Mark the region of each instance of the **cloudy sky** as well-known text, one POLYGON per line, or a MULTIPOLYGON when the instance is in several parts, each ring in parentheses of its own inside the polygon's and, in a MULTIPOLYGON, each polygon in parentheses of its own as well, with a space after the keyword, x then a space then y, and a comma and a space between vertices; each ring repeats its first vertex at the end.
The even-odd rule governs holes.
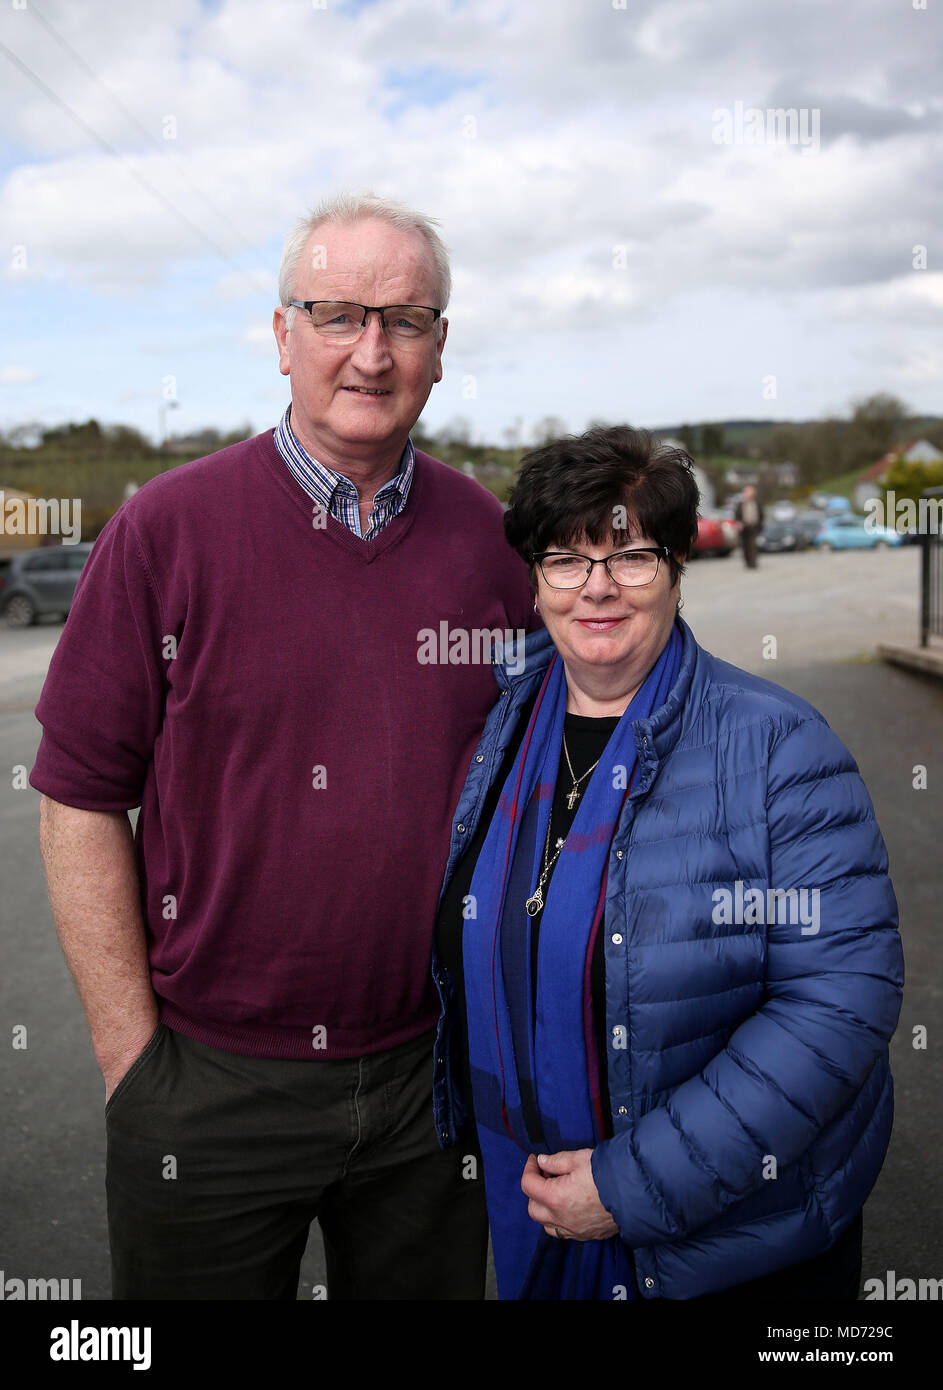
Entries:
POLYGON ((798 419, 847 410, 849 398, 890 389, 916 410, 943 412, 943 98, 940 85, 943 3, 931 0, 858 0, 848 5, 805 0, 325 0, 7 0, 0 21, 0 270, 4 328, 0 349, 0 429, 28 420, 128 422, 157 437, 162 394, 177 391, 171 429, 273 425, 287 402, 287 379, 278 375, 270 326, 282 239, 295 218, 325 193, 348 189, 393 195, 440 219, 455 275, 443 382, 434 388, 424 418, 434 428, 463 417, 476 439, 497 442, 551 414, 578 430, 594 418, 648 425, 738 417, 798 419))

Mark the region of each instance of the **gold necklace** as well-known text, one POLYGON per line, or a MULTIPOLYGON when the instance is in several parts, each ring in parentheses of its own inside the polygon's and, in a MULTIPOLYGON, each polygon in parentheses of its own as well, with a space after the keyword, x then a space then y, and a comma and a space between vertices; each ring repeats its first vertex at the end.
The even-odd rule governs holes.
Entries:
POLYGON ((569 809, 573 809, 581 793, 578 789, 579 782, 584 781, 599 764, 601 757, 583 774, 578 779, 573 770, 566 743, 565 734, 563 734, 563 748, 571 778, 573 779, 573 786, 567 797, 567 802, 569 809))

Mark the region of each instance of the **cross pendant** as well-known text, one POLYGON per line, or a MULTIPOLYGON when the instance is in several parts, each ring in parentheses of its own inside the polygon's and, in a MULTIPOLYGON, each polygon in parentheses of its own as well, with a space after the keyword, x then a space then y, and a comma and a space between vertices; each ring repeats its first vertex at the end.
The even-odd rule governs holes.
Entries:
POLYGON ((579 798, 580 792, 575 785, 567 797, 567 803, 570 810, 572 810, 576 802, 579 798))

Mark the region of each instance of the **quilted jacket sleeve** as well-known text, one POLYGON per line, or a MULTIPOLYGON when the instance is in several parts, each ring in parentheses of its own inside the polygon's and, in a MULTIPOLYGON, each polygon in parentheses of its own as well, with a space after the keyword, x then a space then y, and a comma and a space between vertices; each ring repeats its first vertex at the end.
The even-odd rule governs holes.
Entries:
POLYGON ((685 1238, 721 1216, 726 1208, 761 1188, 765 1155, 774 1155, 780 1168, 799 1159, 825 1125, 850 1106, 897 1026, 904 977, 895 897, 887 873, 887 854, 866 788, 847 749, 818 715, 772 728, 767 769, 767 804, 771 887, 818 889, 818 931, 803 934, 796 923, 768 924, 766 990, 763 1005, 734 1031, 722 1052, 630 1128, 595 1148, 592 1167, 600 1198, 617 1222, 624 1241, 635 1246, 685 1238))

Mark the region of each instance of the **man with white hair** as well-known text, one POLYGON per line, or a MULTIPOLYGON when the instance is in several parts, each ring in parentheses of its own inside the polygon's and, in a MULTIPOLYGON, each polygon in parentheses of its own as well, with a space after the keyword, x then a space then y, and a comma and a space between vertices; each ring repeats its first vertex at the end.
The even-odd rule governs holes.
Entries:
POLYGON ((281 372, 291 377, 291 402, 277 428, 151 480, 117 511, 94 546, 36 711, 45 731, 30 781, 42 794, 41 837, 53 913, 106 1083, 107 1187, 114 1298, 294 1299, 311 1220, 323 1228, 330 1298, 482 1298, 487 1228, 472 1140, 441 1150, 432 1117, 432 1081, 442 1088, 450 1057, 433 1054, 443 979, 430 977, 431 941, 455 804, 497 686, 488 658, 418 658, 423 631, 520 633, 534 625, 526 570, 504 541, 500 503, 476 482, 415 448, 408 436, 442 370, 450 270, 432 220, 374 196, 333 198, 299 223, 285 245, 274 324, 281 372), (141 806, 133 838, 127 810, 141 806))

